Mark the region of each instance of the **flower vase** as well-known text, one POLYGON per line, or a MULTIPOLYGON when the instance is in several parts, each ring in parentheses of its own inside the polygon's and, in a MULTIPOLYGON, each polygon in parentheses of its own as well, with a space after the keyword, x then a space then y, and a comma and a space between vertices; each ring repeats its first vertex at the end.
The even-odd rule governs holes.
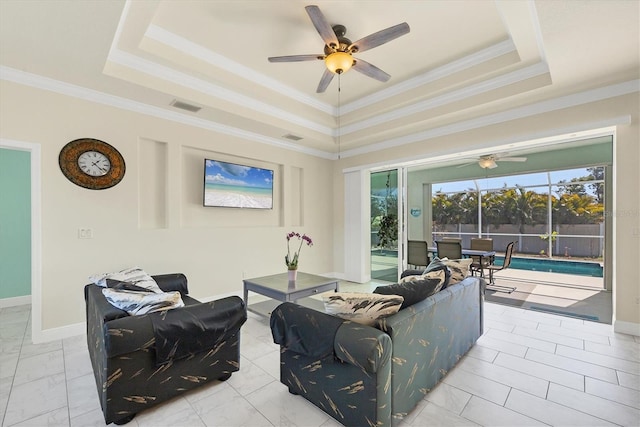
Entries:
POLYGON ((297 277, 297 269, 289 269, 288 272, 288 280, 291 282, 295 282, 297 277))

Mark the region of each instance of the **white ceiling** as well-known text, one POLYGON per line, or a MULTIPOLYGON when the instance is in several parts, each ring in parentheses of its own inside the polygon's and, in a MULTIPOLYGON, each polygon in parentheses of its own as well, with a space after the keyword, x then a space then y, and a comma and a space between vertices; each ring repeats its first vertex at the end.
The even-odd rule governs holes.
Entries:
POLYGON ((640 78, 640 9, 638 0, 582 1, 455 0, 365 1, 232 0, 228 1, 130 1, 0 0, 0 61, 2 78, 21 82, 34 81, 46 88, 52 78, 59 90, 73 92, 77 86, 108 102, 185 120, 198 125, 330 158, 340 149, 345 155, 416 141, 430 132, 542 101, 601 88, 613 91, 640 78), (401 22, 408 22, 412 32, 391 42, 354 56, 372 63, 393 76, 383 84, 352 70, 333 80, 325 94, 314 93, 325 66, 322 62, 268 63, 268 56, 322 53, 324 44, 303 8, 310 3, 320 7, 330 24, 344 24, 352 41, 401 22), (204 107, 196 114, 169 106, 176 99, 204 107), (286 133, 303 137, 296 142, 282 138, 286 133))

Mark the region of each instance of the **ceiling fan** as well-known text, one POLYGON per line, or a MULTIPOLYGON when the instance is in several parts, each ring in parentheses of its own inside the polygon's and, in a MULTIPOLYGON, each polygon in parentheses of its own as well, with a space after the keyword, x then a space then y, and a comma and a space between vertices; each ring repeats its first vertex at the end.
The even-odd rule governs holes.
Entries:
POLYGON ((464 167, 476 163, 483 169, 493 169, 498 166, 497 162, 524 162, 528 159, 525 157, 514 157, 506 156, 506 154, 492 154, 488 155, 481 156, 476 160, 472 162, 463 164, 457 167, 464 167))
POLYGON ((335 74, 341 74, 352 68, 365 75, 385 83, 391 76, 368 62, 352 57, 354 53, 365 51, 381 45, 408 33, 411 29, 406 22, 384 29, 353 42, 345 37, 346 29, 343 25, 330 25, 318 6, 310 5, 305 8, 313 24, 325 43, 323 54, 312 54, 269 57, 269 62, 294 62, 320 60, 325 60, 326 68, 317 88, 316 93, 324 92, 332 80, 335 74))

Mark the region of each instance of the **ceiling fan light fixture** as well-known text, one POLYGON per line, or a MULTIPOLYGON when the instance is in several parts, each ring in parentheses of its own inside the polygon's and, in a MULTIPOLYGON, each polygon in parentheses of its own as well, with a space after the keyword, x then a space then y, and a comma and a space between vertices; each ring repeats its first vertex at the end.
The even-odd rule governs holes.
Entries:
POLYGON ((325 63, 328 69, 332 72, 336 74, 341 74, 348 71, 352 67, 353 63, 353 57, 347 52, 338 51, 330 54, 325 58, 325 63))
POLYGON ((496 163, 493 159, 489 158, 481 158, 478 163, 481 168, 486 169, 492 169, 497 167, 496 163))

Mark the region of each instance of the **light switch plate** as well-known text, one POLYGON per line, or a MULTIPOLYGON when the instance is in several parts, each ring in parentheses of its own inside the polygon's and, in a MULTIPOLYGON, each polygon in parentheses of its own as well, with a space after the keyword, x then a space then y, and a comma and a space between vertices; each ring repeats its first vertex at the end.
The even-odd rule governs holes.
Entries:
POLYGON ((93 232, 91 228, 79 228, 78 231, 78 238, 81 239, 92 239, 93 237, 93 232))

